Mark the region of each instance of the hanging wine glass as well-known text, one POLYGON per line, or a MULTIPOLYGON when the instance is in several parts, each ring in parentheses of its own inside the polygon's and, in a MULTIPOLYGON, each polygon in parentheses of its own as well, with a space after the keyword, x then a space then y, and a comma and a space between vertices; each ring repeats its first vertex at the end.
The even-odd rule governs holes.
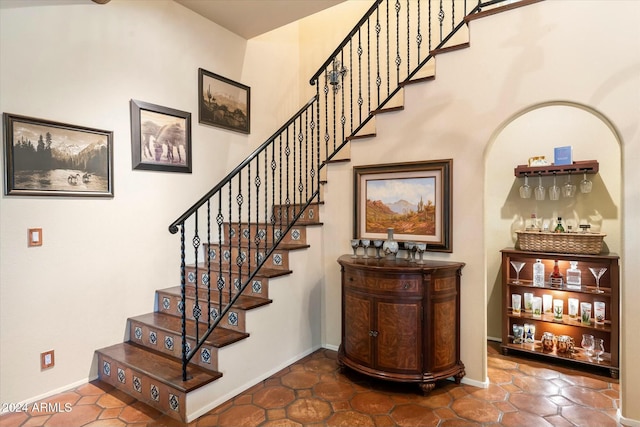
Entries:
POLYGON ((600 284, 599 286, 600 279, 607 269, 606 267, 589 267, 589 269, 593 275, 596 280, 596 293, 604 293, 604 291, 600 289, 600 284))
POLYGON ((592 181, 588 180, 587 177, 586 171, 584 171, 583 178, 583 179, 580 183, 580 191, 583 193, 590 193, 592 189, 592 181))
POLYGON ((601 356, 605 351, 604 344, 604 340, 602 339, 597 339, 596 338, 594 347, 596 356, 596 360, 598 363, 603 361, 604 360, 601 356))
POLYGON ((558 185, 557 187, 556 180, 556 174, 554 171, 553 176, 553 184, 554 185, 549 188, 549 196, 550 200, 559 200, 560 194, 560 189, 558 185))
POLYGON ((562 192, 564 197, 570 198, 575 196, 576 188, 576 186, 571 183, 571 172, 569 172, 566 183, 563 185, 562 192))
POLYGON ((519 190, 520 196, 522 198, 530 198, 531 196, 531 188, 528 183, 528 177, 525 173, 524 183, 525 184, 521 186, 519 190))
POLYGON ((517 261, 509 261, 516 272, 517 276, 515 281, 512 283, 516 284, 520 284, 519 278, 519 274, 525 264, 525 262, 517 261))
POLYGON ((540 174, 539 172, 539 180, 538 185, 534 190, 534 195, 536 200, 540 201, 545 199, 545 188, 542 184, 541 172, 540 174))

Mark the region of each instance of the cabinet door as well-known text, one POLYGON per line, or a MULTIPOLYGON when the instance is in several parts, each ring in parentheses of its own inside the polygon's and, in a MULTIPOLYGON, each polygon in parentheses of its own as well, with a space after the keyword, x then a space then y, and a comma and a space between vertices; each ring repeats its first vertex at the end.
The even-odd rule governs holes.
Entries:
POLYGON ((395 302, 397 301, 376 300, 376 328, 377 334, 374 338, 375 352, 377 356, 376 367, 382 370, 396 372, 419 372, 421 368, 421 336, 420 332, 422 305, 419 301, 395 302))
POLYGON ((372 299, 359 294, 345 290, 344 295, 344 311, 343 315, 344 329, 343 343, 345 352, 348 357, 369 366, 373 366, 372 339, 372 299))

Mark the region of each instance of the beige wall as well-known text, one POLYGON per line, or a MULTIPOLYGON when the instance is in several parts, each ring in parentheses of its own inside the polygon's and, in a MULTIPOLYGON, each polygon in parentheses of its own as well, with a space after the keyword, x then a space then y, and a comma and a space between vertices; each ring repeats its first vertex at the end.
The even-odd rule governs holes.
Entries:
MULTIPOLYGON (((312 19, 247 42, 169 1, 112 1, 106 6, 83 4, 0 9, 0 110, 110 130, 115 134, 115 199, 109 200, 3 197, 0 206, 0 335, 0 394, 3 401, 20 401, 61 389, 89 378, 94 349, 123 340, 125 318, 151 310, 154 289, 173 285, 179 278, 173 267, 177 239, 166 232, 166 226, 277 128, 315 92, 306 81, 350 27, 347 13, 361 14, 362 1, 347 2, 328 22, 312 19), (128 101, 133 98, 188 111, 193 113, 194 174, 186 175, 131 171, 128 101), (252 86, 252 134, 246 136, 197 124, 196 85, 198 66, 252 86), (43 226, 45 247, 26 249, 26 228, 43 226), (39 353, 55 347, 57 366, 51 371, 39 371, 39 353)), ((520 112, 545 102, 558 101, 582 104, 608 118, 620 136, 622 166, 619 205, 620 252, 623 258, 622 391, 623 416, 640 421, 640 410, 630 403, 640 401, 640 368, 630 362, 640 347, 631 325, 640 324, 640 315, 626 301, 640 301, 640 287, 630 278, 640 276, 639 265, 623 261, 640 252, 640 193, 633 183, 640 182, 640 150, 638 93, 640 89, 640 38, 633 18, 640 13, 638 3, 627 1, 548 1, 471 23, 472 48, 439 58, 436 81, 411 87, 405 94, 405 111, 378 116, 376 139, 355 142, 350 163, 331 166, 325 191, 324 226, 312 255, 323 260, 319 263, 300 257, 305 272, 283 286, 303 286, 299 293, 281 292, 278 297, 301 300, 304 313, 293 313, 301 327, 291 327, 291 340, 280 343, 284 350, 235 383, 218 383, 216 397, 237 391, 245 383, 321 342, 332 349, 339 345, 340 304, 338 256, 349 251, 348 240, 352 232, 352 166, 424 159, 454 158, 454 253, 430 256, 466 262, 462 290, 462 359, 467 367, 467 382, 480 385, 486 382, 486 312, 491 264, 495 261, 494 238, 485 228, 501 228, 502 219, 490 218, 490 179, 511 175, 515 154, 503 160, 509 172, 486 160, 496 156, 500 129, 520 112), (322 300, 321 312, 311 303, 322 300)), ((286 321, 284 316, 264 317, 258 328, 265 333, 286 321)), ((247 353, 239 345, 223 356, 236 369, 233 359, 247 353)))

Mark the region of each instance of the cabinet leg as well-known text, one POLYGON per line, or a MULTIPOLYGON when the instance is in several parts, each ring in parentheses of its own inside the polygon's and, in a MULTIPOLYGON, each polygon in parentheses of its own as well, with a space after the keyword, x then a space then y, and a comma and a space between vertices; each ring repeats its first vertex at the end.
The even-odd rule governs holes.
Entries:
POLYGON ((459 372, 459 373, 454 376, 454 379, 455 383, 459 385, 460 384, 462 379, 466 374, 465 370, 464 369, 459 372))
POLYGON ((610 369, 610 374, 611 378, 616 379, 620 378, 619 377, 619 373, 618 370, 614 369, 610 369))
POLYGON ((423 383, 419 384, 419 386, 422 391, 424 395, 428 395, 435 387, 435 383, 433 382, 429 383, 423 383))

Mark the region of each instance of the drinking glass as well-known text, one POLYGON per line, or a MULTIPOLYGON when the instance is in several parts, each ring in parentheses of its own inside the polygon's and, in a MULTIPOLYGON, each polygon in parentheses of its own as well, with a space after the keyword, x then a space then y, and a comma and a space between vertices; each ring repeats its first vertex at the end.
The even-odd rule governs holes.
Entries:
POLYGON ((357 258, 357 249, 359 245, 360 242, 359 239, 351 239, 350 243, 353 250, 353 256, 352 254, 351 258, 357 258))
POLYGON ((368 253, 368 249, 370 245, 371 241, 368 239, 362 239, 361 242, 364 249, 364 254, 363 258, 369 258, 368 253))
POLYGON ((525 178, 524 185, 521 186, 519 190, 520 196, 522 198, 530 198, 531 194, 531 188, 528 183, 528 177, 525 173, 525 178))
POLYGON ((413 256, 413 252, 415 247, 415 243, 413 242, 407 242, 405 245, 405 246, 407 253, 407 260, 412 263, 416 261, 415 260, 413 256))
POLYGON ((571 183, 571 173, 569 172, 566 183, 563 185, 562 192, 564 197, 570 198, 575 196, 576 188, 576 186, 571 183))
POLYGON ((373 243, 374 246, 376 251, 376 255, 375 257, 376 259, 380 259, 381 257, 380 252, 384 241, 382 240, 374 240, 373 243))
POLYGON ((604 340, 602 339, 595 339, 595 343, 594 347, 596 355, 596 360, 598 363, 605 360, 601 357, 605 350, 604 345, 604 340))
POLYGON ((580 183, 580 191, 583 193, 590 193, 592 189, 592 181, 588 180, 587 177, 586 170, 583 175, 583 179, 580 183))
POLYGON ((559 200, 560 195, 561 191, 559 186, 557 186, 556 181, 556 175, 554 172, 553 177, 553 184, 554 185, 549 188, 549 196, 550 200, 559 200))
POLYGON ((535 187, 534 191, 534 195, 536 200, 540 201, 545 199, 545 188, 542 184, 542 181, 541 174, 539 174, 539 182, 537 187, 535 187))
POLYGON ((593 352, 595 345, 594 336, 589 334, 583 334, 582 337, 581 345, 584 350, 586 355, 590 358, 593 354, 593 352))
POLYGON ((426 249, 426 243, 417 243, 416 246, 417 253, 419 254, 420 258, 418 262, 418 264, 424 264, 423 255, 426 249))
POLYGON ((525 264, 525 262, 517 261, 511 261, 510 263, 516 272, 517 276, 515 281, 512 283, 516 284, 520 284, 521 283, 519 280, 519 274, 525 264))
POLYGON ((589 269, 593 275, 596 280, 596 293, 604 293, 604 291, 599 288, 599 283, 600 279, 605 272, 606 272, 607 268, 603 267, 602 268, 598 267, 589 267, 589 269))

